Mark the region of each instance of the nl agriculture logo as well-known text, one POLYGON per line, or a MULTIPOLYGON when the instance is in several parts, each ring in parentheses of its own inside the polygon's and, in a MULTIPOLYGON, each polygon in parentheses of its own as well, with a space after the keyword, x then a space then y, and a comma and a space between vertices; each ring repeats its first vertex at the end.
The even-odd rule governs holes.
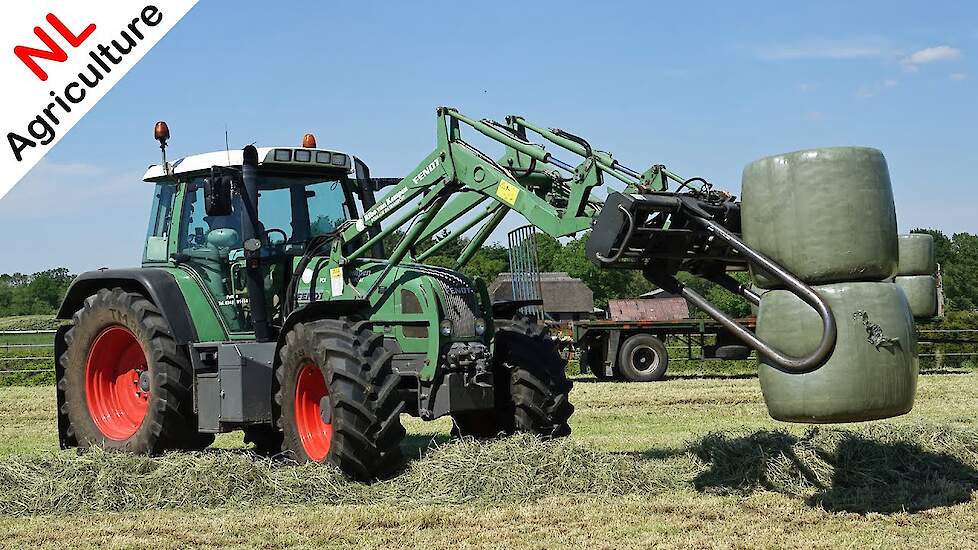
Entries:
POLYGON ((100 2, 21 2, 8 7, 0 24, 0 78, 5 84, 5 100, 0 107, 0 129, 6 137, 5 150, 0 154, 0 199, 160 40, 195 4, 197 0, 160 0, 149 3, 122 1, 100 2))

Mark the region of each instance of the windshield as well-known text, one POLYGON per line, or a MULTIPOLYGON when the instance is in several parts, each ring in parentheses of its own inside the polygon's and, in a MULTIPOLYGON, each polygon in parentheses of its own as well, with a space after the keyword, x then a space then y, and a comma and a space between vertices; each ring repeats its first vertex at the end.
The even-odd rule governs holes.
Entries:
MULTIPOLYGON (((323 181, 321 177, 271 176, 259 176, 259 221, 271 244, 302 243, 313 236, 327 234, 347 218, 344 208, 345 198, 341 181, 336 179, 323 181)), ((233 214, 226 216, 207 216, 204 205, 204 176, 189 180, 185 199, 180 244, 182 251, 204 247, 231 249, 241 248, 241 228, 244 210, 238 197, 234 197, 233 214)))
POLYGON ((259 176, 259 218, 272 242, 302 242, 313 236, 326 234, 334 230, 336 226, 347 219, 344 210, 345 198, 341 182, 337 180, 322 181, 317 178, 305 178, 273 176, 259 176))

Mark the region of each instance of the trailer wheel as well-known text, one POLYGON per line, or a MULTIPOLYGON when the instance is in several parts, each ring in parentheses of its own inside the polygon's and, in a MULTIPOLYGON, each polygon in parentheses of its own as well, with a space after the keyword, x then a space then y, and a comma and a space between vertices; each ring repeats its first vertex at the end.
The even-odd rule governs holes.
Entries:
POLYGON ((343 320, 320 320, 294 326, 286 336, 286 344, 280 351, 281 363, 276 372, 275 394, 278 422, 284 436, 283 450, 299 462, 329 462, 339 467, 347 476, 360 481, 369 481, 391 474, 401 463, 400 443, 406 433, 398 417, 405 406, 398 391, 399 379, 391 370, 391 359, 394 353, 381 335, 343 320))
POLYGON ((566 361, 560 357, 557 345, 545 327, 525 318, 514 320, 496 320, 497 327, 494 363, 497 375, 495 409, 454 415, 453 434, 480 437, 489 437, 517 432, 530 432, 547 439, 569 435, 571 431, 568 421, 574 409, 568 398, 573 383, 565 376, 566 361))
POLYGON ((666 348, 662 341, 650 334, 635 334, 627 339, 620 349, 618 365, 619 371, 626 380, 637 382, 647 382, 661 380, 665 375, 669 360, 666 348))
POLYGON ((169 325, 158 308, 142 295, 116 288, 101 290, 87 298, 73 317, 73 327, 65 334, 67 348, 61 359, 64 376, 57 384, 66 397, 61 411, 68 418, 67 435, 84 448, 98 446, 110 450, 127 451, 145 454, 157 454, 169 449, 201 449, 213 441, 213 436, 198 433, 192 408, 191 373, 187 353, 176 345, 169 325))
POLYGON ((588 369, 598 380, 605 381, 614 379, 615 375, 610 375, 606 374, 604 366, 605 360, 605 350, 602 348, 607 346, 603 340, 598 342, 593 342, 585 348, 584 353, 586 353, 588 369))

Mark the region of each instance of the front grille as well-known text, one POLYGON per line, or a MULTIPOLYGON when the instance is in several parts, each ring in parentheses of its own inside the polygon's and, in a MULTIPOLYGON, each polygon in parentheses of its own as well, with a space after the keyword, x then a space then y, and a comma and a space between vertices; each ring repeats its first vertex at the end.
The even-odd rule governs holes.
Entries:
POLYGON ((450 320, 453 325, 453 335, 460 337, 475 337, 475 320, 481 317, 476 297, 476 291, 466 280, 453 271, 427 267, 416 266, 414 269, 429 276, 440 285, 446 299, 442 305, 442 309, 446 319, 450 320))

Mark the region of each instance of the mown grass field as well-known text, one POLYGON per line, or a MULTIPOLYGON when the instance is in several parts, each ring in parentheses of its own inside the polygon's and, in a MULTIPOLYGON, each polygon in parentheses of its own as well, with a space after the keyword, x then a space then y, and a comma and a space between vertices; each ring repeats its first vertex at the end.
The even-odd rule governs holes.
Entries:
POLYGON ((291 545, 311 547, 426 548, 508 547, 515 548, 587 547, 800 548, 870 547, 875 548, 978 548, 978 374, 963 370, 920 376, 917 406, 910 415, 887 421, 818 429, 777 423, 767 418, 757 380, 741 374, 698 376, 688 369, 668 381, 649 384, 599 383, 579 378, 572 395, 576 408, 571 439, 550 444, 523 437, 489 444, 448 441, 449 421, 425 423, 405 418, 409 433, 405 452, 415 457, 398 478, 371 486, 347 483, 325 466, 292 467, 255 458, 242 451, 240 438, 228 433, 204 456, 180 455, 149 459, 56 451, 52 387, 0 387, 0 534, 3 547, 22 548, 102 545, 111 547, 180 548, 199 546, 277 547, 291 545))

